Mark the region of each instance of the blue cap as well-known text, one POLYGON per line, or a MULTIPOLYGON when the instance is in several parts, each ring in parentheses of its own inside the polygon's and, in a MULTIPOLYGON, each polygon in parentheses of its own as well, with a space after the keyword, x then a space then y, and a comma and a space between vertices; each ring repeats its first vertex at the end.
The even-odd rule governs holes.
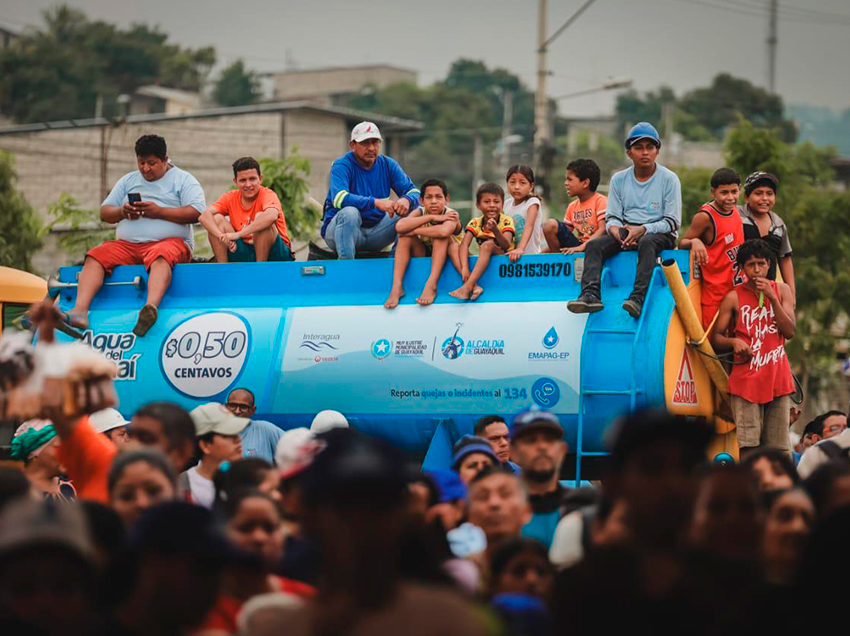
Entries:
POLYGON ((510 427, 510 435, 512 440, 516 440, 516 438, 531 430, 550 430, 563 438, 564 430, 557 416, 535 405, 519 413, 514 419, 510 427))
POLYGON ((428 472, 427 474, 433 482, 438 492, 438 499, 439 503, 452 502, 458 500, 465 500, 467 496, 467 490, 466 486, 455 471, 451 470, 437 470, 439 471, 428 472))
POLYGON ((647 122, 639 122, 630 129, 625 141, 625 148, 628 149, 635 143, 643 139, 651 139, 660 149, 661 143, 659 134, 654 126, 647 122))
POLYGON ((481 453, 491 458, 496 465, 500 464, 489 442, 484 438, 471 435, 465 435, 454 445, 453 452, 452 468, 456 470, 464 458, 473 453, 481 453))

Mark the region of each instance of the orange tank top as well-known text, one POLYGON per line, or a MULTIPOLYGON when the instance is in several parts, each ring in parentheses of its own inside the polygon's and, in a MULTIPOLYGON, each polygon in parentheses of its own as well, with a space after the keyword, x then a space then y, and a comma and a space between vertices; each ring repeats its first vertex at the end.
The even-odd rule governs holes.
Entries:
POLYGON ((738 250, 744 240, 743 223, 736 209, 727 215, 720 211, 709 202, 701 207, 700 211, 707 213, 714 227, 714 241, 706 247, 708 261, 700 267, 702 283, 701 300, 702 305, 718 306, 733 287, 744 281, 735 264, 738 250))

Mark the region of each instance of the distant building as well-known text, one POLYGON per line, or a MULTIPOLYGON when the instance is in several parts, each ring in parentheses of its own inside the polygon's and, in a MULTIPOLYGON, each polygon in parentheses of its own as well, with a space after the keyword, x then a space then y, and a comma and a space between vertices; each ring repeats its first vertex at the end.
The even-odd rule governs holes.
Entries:
POLYGON ((202 99, 200 93, 152 85, 138 87, 131 97, 129 107, 129 115, 161 114, 170 115, 185 115, 200 110, 202 106, 202 99))
MULTIPOLYGON (((283 158, 296 146, 299 154, 310 160, 309 195, 321 204, 327 192, 329 171, 333 161, 347 151, 351 127, 365 118, 378 124, 385 138, 384 152, 398 158, 403 149, 403 137, 397 133, 423 128, 420 122, 303 101, 294 101, 201 110, 183 115, 156 114, 127 116, 126 120, 114 122, 102 118, 21 125, 0 128, 0 148, 14 154, 19 179, 17 187, 39 214, 47 220, 47 207, 65 191, 78 201, 82 209, 98 210, 106 193, 122 175, 135 169, 134 143, 139 136, 149 133, 161 134, 167 140, 169 156, 174 164, 193 173, 203 187, 209 203, 232 186, 232 161, 241 156, 283 158)), ((53 232, 32 262, 38 271, 47 274, 81 256, 64 254, 57 246, 53 232)))
POLYGON ((389 65, 368 65, 366 66, 332 67, 307 70, 289 70, 271 74, 273 86, 273 100, 282 100, 305 99, 330 104, 338 102, 340 98, 359 92, 368 87, 381 88, 393 83, 407 83, 416 84, 418 75, 415 71, 389 65))
POLYGON ((23 28, 6 22, 0 21, 0 50, 4 50, 11 46, 12 42, 19 37, 23 31, 23 28))

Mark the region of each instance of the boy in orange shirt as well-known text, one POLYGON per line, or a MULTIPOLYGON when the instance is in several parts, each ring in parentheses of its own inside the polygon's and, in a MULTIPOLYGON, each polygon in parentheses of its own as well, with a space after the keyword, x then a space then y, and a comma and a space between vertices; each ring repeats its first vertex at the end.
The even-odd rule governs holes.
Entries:
POLYGON ((604 235, 606 230, 605 215, 607 207, 607 197, 596 192, 601 176, 600 167, 591 159, 577 159, 569 164, 566 169, 565 187, 569 197, 577 197, 567 207, 563 221, 552 219, 547 220, 543 229, 549 252, 569 254, 583 252, 588 241, 604 235))
POLYGON ((259 164, 253 157, 243 157, 235 161, 233 165, 235 190, 226 192, 200 216, 200 222, 209 234, 211 246, 217 263, 238 262, 292 261, 291 245, 281 204, 275 192, 269 188, 262 186, 262 176, 259 164))

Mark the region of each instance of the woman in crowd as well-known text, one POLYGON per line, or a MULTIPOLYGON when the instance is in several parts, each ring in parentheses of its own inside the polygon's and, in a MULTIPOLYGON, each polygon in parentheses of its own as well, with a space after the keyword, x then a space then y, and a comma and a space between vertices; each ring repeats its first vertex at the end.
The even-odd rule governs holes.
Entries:
POLYGON ((55 427, 50 421, 37 419, 25 422, 17 430, 11 444, 10 459, 24 461, 24 471, 33 488, 47 497, 69 500, 74 499, 76 494, 72 484, 63 478, 63 470, 56 455, 59 441, 55 427))
POLYGON ((176 491, 176 476, 170 463, 166 457, 157 451, 149 449, 145 449, 119 454, 113 462, 108 475, 108 493, 111 506, 121 517, 127 529, 132 528, 146 509, 161 503, 175 499, 176 491))

